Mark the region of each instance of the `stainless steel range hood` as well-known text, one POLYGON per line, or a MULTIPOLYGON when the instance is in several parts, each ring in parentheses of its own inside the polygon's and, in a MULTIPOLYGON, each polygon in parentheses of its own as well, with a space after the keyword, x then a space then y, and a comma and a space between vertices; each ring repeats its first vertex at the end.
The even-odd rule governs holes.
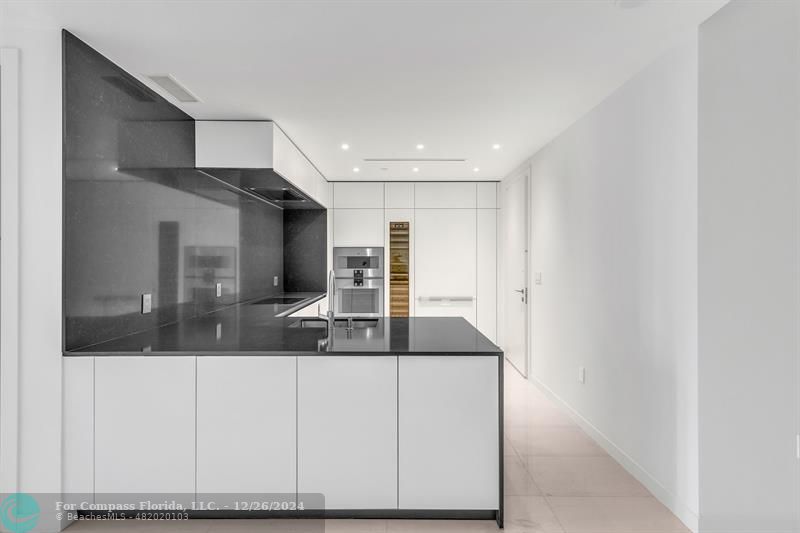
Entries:
POLYGON ((233 193, 261 201, 282 209, 324 209, 330 197, 330 184, 289 138, 271 121, 192 121, 155 122, 141 121, 125 123, 119 134, 119 172, 187 190, 196 189, 199 195, 224 203, 235 202, 235 198, 219 197, 219 187, 209 186, 215 182, 223 185, 233 193), (170 166, 153 155, 173 151, 186 153, 186 143, 194 141, 194 161, 172 161, 170 166))
POLYGON ((195 143, 196 167, 204 172, 241 190, 247 191, 285 209, 323 209, 329 195, 329 184, 318 170, 278 126, 272 121, 204 121, 195 121, 195 143))
POLYGON ((324 209, 323 207, 294 185, 271 169, 267 168, 204 168, 197 169, 205 174, 239 190, 257 197, 277 207, 284 209, 324 209))

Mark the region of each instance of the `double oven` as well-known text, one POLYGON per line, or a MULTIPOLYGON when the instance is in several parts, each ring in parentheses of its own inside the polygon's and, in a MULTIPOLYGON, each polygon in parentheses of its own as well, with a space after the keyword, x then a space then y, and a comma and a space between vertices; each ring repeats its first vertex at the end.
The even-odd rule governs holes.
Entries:
POLYGON ((384 303, 384 249, 380 247, 334 247, 333 252, 333 263, 335 279, 334 311, 336 316, 349 317, 383 317, 384 303))

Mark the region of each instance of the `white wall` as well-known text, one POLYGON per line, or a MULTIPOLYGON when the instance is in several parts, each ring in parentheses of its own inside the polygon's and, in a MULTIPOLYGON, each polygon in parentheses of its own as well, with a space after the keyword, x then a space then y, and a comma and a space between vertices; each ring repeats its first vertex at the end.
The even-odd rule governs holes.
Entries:
MULTIPOLYGON (((20 405, 19 448, 19 490, 31 493, 60 491, 61 399, 61 146, 61 37, 58 29, 13 29, 0 24, 0 47, 20 48, 20 194, 19 201, 20 223, 20 297, 19 399, 20 405)), ((14 20, 7 20, 0 6, 0 21, 14 24, 14 20)))
POLYGON ((798 337, 800 329, 798 231, 798 173, 800 101, 800 5, 796 1, 732 1, 700 27, 699 124, 699 383, 701 531, 707 532, 798 532, 797 514, 800 501, 798 461, 795 455, 795 436, 798 431, 798 337))
POLYGON ((531 271, 542 273, 542 285, 528 284, 532 289, 532 376, 576 413, 588 430, 625 466, 690 527, 696 527, 698 508, 697 405, 697 50, 696 35, 692 35, 627 82, 610 97, 531 158, 531 271), (577 382, 578 367, 586 367, 586 385, 577 382))

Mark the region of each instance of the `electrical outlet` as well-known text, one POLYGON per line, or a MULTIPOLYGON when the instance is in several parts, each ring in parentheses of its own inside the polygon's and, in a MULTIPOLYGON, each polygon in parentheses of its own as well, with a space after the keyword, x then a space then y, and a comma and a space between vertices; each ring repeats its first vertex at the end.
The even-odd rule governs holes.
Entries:
POLYGON ((276 288, 278 286, 279 282, 279 278, 278 276, 274 276, 273 279, 273 284, 276 288))
POLYGON ((585 384, 586 380, 585 369, 585 367, 579 367, 578 372, 578 382, 582 384, 585 384))
POLYGON ((147 314, 151 313, 152 309, 152 293, 143 293, 141 301, 141 314, 147 314))
POLYGON ((220 282, 216 283, 216 297, 221 297, 222 295, 222 283, 218 283, 220 282))

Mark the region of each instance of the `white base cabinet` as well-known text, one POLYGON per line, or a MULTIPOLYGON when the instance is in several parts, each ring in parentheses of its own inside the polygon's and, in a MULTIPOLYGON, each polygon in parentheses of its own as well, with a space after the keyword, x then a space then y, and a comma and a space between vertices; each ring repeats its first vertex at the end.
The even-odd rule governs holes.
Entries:
POLYGON ((499 463, 500 459, 498 358, 494 356, 404 356, 399 358, 399 507, 405 509, 491 510, 499 507, 499 463))
POLYGON ((322 493, 326 509, 397 509, 397 356, 337 356, 298 356, 298 494, 322 493))
POLYGON ((203 356, 197 358, 197 493, 210 495, 222 493, 237 493, 244 499, 249 494, 273 494, 283 500, 294 499, 296 488, 296 357, 203 356))
POLYGON ((139 357, 95 357, 95 390, 94 413, 95 441, 95 496, 98 503, 107 501, 114 502, 114 493, 166 494, 177 501, 190 502, 195 493, 195 357, 182 357, 143 356, 139 357))
MULTIPOLYGON (((326 510, 499 510, 500 469, 499 356, 395 356, 367 354, 358 356, 109 356, 65 360, 64 407, 64 489, 93 494, 97 503, 121 503, 118 495, 128 493, 132 503, 144 497, 167 498, 188 505, 194 496, 216 495, 216 503, 238 500, 237 495, 274 495, 291 502, 296 494, 323 494, 326 510)), ((315 508, 311 497, 307 509, 315 508)))

